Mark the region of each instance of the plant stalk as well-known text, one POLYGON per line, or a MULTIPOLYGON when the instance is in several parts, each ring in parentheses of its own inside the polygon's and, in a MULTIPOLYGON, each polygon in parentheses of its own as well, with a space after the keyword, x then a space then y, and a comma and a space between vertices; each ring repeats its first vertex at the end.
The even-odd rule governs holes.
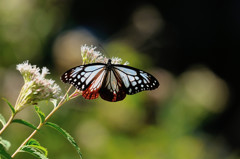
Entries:
POLYGON ((68 93, 72 87, 72 85, 71 85, 64 96, 61 100, 55 108, 54 106, 54 109, 48 114, 43 123, 39 123, 39 124, 36 130, 33 131, 29 136, 18 148, 13 154, 11 157, 14 158, 15 156, 26 143, 34 136, 37 132, 46 122, 62 105, 69 100, 66 97, 68 93))
POLYGON ((2 128, 0 131, 0 136, 6 128, 10 125, 15 115, 12 113, 12 114, 8 121, 2 128))

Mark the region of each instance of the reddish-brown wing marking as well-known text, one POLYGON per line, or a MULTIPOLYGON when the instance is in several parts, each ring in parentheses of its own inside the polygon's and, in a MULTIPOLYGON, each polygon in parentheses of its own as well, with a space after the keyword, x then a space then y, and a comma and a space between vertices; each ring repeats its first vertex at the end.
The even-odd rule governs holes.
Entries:
POLYGON ((113 70, 110 71, 109 70, 104 80, 104 84, 103 82, 102 87, 99 92, 102 99, 109 101, 115 102, 118 101, 123 100, 126 96, 125 87, 119 75, 113 70))
POLYGON ((106 72, 106 71, 102 69, 102 70, 97 73, 94 77, 90 84, 87 88, 87 89, 82 92, 82 96, 86 99, 93 99, 98 98, 99 94, 99 91, 102 85, 102 83, 104 79, 106 72))

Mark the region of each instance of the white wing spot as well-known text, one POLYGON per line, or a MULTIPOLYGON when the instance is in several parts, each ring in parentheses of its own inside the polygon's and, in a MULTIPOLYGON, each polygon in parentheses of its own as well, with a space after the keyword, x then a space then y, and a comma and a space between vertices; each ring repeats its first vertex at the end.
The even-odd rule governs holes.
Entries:
POLYGON ((136 91, 138 88, 139 87, 135 87, 136 91))
POLYGON ((130 81, 132 81, 130 82, 134 81, 134 77, 132 76, 128 76, 130 81))
POLYGON ((142 80, 140 80, 139 79, 138 84, 141 84, 142 80))
POLYGON ((132 84, 132 86, 135 86, 137 84, 136 81, 133 81, 132 84))
POLYGON ((81 76, 79 75, 77 77, 79 80, 81 76))
POLYGON ((129 90, 129 93, 133 92, 132 91, 131 87, 129 90))
POLYGON ((85 78, 83 76, 81 79, 81 82, 84 82, 85 80, 85 78))

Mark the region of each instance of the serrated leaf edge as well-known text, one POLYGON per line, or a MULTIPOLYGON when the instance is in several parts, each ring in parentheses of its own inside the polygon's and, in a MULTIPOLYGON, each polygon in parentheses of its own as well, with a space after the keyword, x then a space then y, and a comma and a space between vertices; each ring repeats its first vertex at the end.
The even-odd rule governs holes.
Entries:
POLYGON ((20 150, 19 152, 26 152, 36 157, 39 157, 41 159, 49 159, 44 155, 46 154, 44 154, 40 151, 38 151, 40 150, 36 148, 31 145, 24 145, 20 150), (28 151, 29 148, 31 151, 28 151))

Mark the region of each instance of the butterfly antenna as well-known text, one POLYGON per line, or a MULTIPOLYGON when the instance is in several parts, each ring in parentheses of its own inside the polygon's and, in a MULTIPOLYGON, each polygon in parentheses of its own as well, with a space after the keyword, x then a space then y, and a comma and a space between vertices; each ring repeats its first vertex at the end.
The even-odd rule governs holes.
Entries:
POLYGON ((110 57, 108 53, 101 44, 98 44, 99 48, 102 48, 100 49, 104 52, 103 53, 107 55, 107 57, 110 57))

